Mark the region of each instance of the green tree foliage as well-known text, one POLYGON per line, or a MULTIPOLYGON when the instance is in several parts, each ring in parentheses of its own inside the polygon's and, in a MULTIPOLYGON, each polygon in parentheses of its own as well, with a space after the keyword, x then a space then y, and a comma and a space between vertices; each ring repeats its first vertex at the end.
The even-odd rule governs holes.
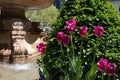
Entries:
MULTIPOLYGON (((120 79, 120 56, 120 18, 116 11, 114 9, 111 3, 106 0, 67 0, 63 5, 62 9, 61 7, 59 18, 58 16, 53 33, 51 34, 52 36, 47 46, 48 46, 44 57, 43 58, 43 63, 44 63, 47 70, 51 73, 52 73, 54 80, 58 80, 55 78, 59 77, 57 75, 61 74, 61 68, 63 72, 65 69, 66 71, 68 64, 68 58, 66 55, 64 59, 61 57, 62 55, 60 51, 60 47, 59 47, 58 43, 55 38, 57 34, 57 32, 62 31, 66 32, 64 29, 64 27, 66 23, 66 21, 70 19, 74 19, 77 20, 77 28, 73 34, 74 35, 73 38, 74 47, 76 55, 82 54, 81 55, 82 59, 83 71, 83 78, 89 69, 90 71, 90 69, 94 54, 96 54, 96 57, 95 62, 96 64, 101 57, 102 57, 106 58, 117 65, 117 69, 116 73, 118 76, 119 77, 115 76, 115 78, 119 78, 120 79), (103 26, 105 31, 103 36, 97 41, 93 31, 94 25, 99 25, 103 26), (85 25, 89 28, 87 37, 85 37, 81 42, 81 38, 79 35, 79 27, 83 25, 85 25), (97 47, 93 46, 97 44, 99 46, 96 48, 97 47), (80 53, 80 51, 81 47, 82 49, 82 53, 80 53), (63 61, 64 63, 64 64, 62 63, 63 61), (82 47, 81 46, 82 44, 82 47)), ((68 51, 70 51, 71 48, 68 47, 67 51, 66 49, 63 45, 64 49, 64 53, 68 51)), ((100 76, 101 75, 100 72, 96 73, 100 76)), ((99 78, 98 76, 96 80, 99 80, 99 78)), ((101 77, 100 79, 101 80, 101 77)))
POLYGON ((56 19, 58 14, 59 13, 57 9, 56 9, 53 5, 45 9, 39 10, 28 10, 26 13, 26 17, 30 19, 31 21, 40 22, 46 22, 48 24, 52 25, 56 19))

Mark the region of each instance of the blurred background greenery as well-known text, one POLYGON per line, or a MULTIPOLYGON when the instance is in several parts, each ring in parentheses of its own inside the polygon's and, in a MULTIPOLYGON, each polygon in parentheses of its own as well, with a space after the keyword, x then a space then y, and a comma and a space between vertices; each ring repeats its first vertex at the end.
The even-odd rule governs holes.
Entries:
POLYGON ((45 9, 39 10, 30 10, 26 11, 26 16, 30 21, 35 22, 43 22, 47 24, 52 25, 56 20, 57 16, 59 13, 58 9, 54 6, 52 4, 51 6, 45 9))
MULTIPOLYGON (((54 23, 56 20, 59 13, 59 9, 55 8, 58 6, 60 7, 61 3, 60 5, 60 2, 57 1, 61 1, 61 2, 65 0, 55 0, 55 3, 57 4, 54 4, 49 7, 45 9, 39 10, 27 10, 26 13, 26 17, 33 22, 42 22, 46 23, 50 25, 54 24, 54 23)), ((118 0, 110 0, 108 1, 112 2, 113 5, 116 11, 119 13, 120 7, 120 1, 118 0)))

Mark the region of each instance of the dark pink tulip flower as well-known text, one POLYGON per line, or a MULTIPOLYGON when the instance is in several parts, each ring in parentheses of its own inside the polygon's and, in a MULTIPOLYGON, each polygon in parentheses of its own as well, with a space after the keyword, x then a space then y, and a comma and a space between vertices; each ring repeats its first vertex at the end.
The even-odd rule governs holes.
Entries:
POLYGON ((56 36, 57 41, 62 41, 62 39, 64 36, 64 32, 60 31, 62 32, 58 32, 57 37, 56 36))
POLYGON ((73 32, 75 30, 76 26, 76 21, 77 20, 71 19, 67 21, 66 22, 66 31, 69 33, 73 32))
POLYGON ((88 28, 87 26, 81 26, 79 29, 79 33, 81 37, 87 36, 86 35, 88 28))
POLYGON ((116 71, 116 65, 113 63, 109 63, 108 68, 106 70, 106 74, 110 76, 114 75, 116 71))
POLYGON ((107 59, 101 58, 100 59, 97 64, 98 64, 98 69, 103 72, 106 71, 107 67, 108 69, 108 64, 109 64, 107 59))
POLYGON ((62 40, 62 42, 64 45, 65 46, 69 44, 70 42, 70 36, 64 36, 62 40))
POLYGON ((101 26, 94 26, 94 33, 96 37, 102 37, 104 30, 105 29, 101 26))
POLYGON ((43 43, 39 43, 36 47, 39 52, 44 52, 46 49, 46 44, 43 43))

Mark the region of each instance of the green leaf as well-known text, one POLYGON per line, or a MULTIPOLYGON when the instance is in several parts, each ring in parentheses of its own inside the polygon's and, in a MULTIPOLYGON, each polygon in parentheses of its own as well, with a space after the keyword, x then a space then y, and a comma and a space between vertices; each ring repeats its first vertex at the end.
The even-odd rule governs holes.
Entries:
POLYGON ((49 74, 47 70, 43 67, 40 67, 40 71, 44 74, 45 80, 50 80, 49 74))
POLYGON ((51 42, 56 38, 51 38, 50 40, 51 42))
POLYGON ((61 75, 60 78, 60 80, 65 80, 65 77, 61 75))
POLYGON ((90 70, 91 71, 88 71, 85 77, 85 80, 95 80, 96 76, 96 73, 98 69, 97 68, 97 64, 94 64, 94 66, 93 64, 90 70))

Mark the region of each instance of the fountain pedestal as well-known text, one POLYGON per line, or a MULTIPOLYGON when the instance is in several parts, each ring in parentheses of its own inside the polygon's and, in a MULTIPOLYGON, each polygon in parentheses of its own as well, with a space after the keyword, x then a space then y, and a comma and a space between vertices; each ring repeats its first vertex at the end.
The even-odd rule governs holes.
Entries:
POLYGON ((41 36, 41 32, 42 31, 38 30, 38 23, 29 21, 25 16, 25 10, 28 9, 41 9, 45 8, 49 6, 53 3, 53 0, 28 0, 30 1, 24 0, 0 0, 1 15, 0 16, 0 48, 0 61, 5 62, 19 62, 23 60, 21 60, 24 54, 25 58, 25 61, 30 60, 37 55, 39 55, 36 50, 36 45, 46 39, 45 36, 47 35, 43 36, 41 36), (21 22, 23 23, 22 27, 21 25, 11 25, 15 22, 21 22), (44 39, 42 38, 44 37, 44 39))

